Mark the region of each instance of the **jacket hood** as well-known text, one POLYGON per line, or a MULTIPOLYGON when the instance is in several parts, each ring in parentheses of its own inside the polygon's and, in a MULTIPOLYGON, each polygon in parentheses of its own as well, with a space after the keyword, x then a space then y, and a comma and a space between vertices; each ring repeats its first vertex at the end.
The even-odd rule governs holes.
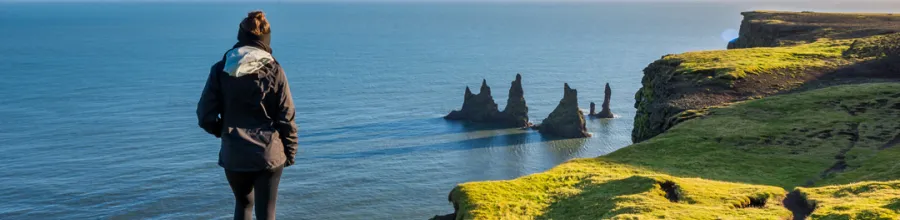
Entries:
POLYGON ((275 61, 270 53, 265 50, 250 46, 243 46, 232 49, 225 54, 225 62, 223 71, 234 77, 240 77, 245 75, 254 74, 266 65, 275 61))

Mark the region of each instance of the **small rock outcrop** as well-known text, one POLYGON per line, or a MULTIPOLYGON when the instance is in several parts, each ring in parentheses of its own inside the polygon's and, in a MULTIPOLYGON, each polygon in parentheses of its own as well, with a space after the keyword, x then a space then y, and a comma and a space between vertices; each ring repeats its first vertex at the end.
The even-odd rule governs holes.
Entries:
POLYGON ((512 81, 507 105, 501 113, 492 97, 490 87, 488 87, 484 79, 479 94, 472 94, 467 86, 463 106, 459 111, 453 111, 443 118, 450 120, 459 120, 482 123, 490 123, 500 125, 506 127, 531 127, 528 116, 528 108, 524 96, 524 92, 522 86, 522 77, 517 73, 515 81, 512 81))
POLYGON ((597 113, 595 113, 595 105, 592 101, 591 104, 590 116, 598 118, 614 118, 614 116, 611 111, 610 108, 611 89, 609 85, 609 83, 605 84, 604 99, 601 112, 597 113))
POLYGON ((461 109, 457 111, 452 111, 446 116, 443 118, 450 120, 462 120, 476 122, 493 122, 499 113, 497 105, 494 101, 492 96, 490 87, 487 85, 486 80, 483 80, 479 94, 473 94, 468 87, 466 87, 463 105, 461 109))
POLYGON ((594 102, 591 102, 590 105, 590 111, 589 115, 592 116, 596 114, 595 109, 596 106, 594 102))
POLYGON ((579 109, 577 99, 577 91, 569 87, 567 83, 564 86, 564 96, 556 108, 547 118, 542 121, 542 124, 538 126, 538 131, 544 134, 552 135, 567 138, 577 138, 590 137, 590 135, 587 131, 583 112, 579 109))

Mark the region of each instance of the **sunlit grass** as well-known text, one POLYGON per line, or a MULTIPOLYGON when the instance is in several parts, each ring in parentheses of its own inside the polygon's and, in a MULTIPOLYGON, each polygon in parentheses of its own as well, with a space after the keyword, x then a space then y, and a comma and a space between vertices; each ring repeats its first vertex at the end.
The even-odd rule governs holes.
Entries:
POLYGON ((900 185, 900 181, 890 181, 888 182, 863 182, 854 184, 813 188, 801 188, 800 190, 809 199, 814 201, 818 211, 814 213, 811 217, 815 219, 831 220, 846 219, 872 219, 891 220, 900 219, 900 185))
POLYGON ((830 68, 851 63, 841 55, 846 50, 850 47, 852 40, 831 40, 823 39, 814 43, 788 47, 755 48, 709 51, 690 52, 681 54, 665 56, 663 60, 680 64, 676 69, 676 74, 697 74, 706 75, 711 78, 730 79, 740 79, 752 74, 784 74, 789 75, 800 74, 809 69, 820 68, 830 68))

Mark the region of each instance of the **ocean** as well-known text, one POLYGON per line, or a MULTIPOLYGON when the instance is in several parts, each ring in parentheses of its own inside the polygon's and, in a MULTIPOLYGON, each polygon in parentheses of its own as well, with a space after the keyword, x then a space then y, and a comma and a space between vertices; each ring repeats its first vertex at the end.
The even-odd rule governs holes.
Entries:
POLYGON ((898 9, 860 4, 802 6, 712 3, 286 3, 70 3, 0 3, 0 50, 6 54, 0 60, 0 197, 0 219, 231 219, 233 197, 216 159, 220 142, 197 127, 195 107, 210 67, 234 43, 239 22, 249 10, 264 9, 272 25, 274 55, 286 70, 295 101, 300 132, 300 150, 296 165, 283 171, 277 209, 281 219, 423 219, 453 212, 446 195, 457 184, 470 181, 505 180, 540 172, 573 158, 596 157, 629 145, 634 113, 634 94, 640 87, 643 67, 666 54, 698 50, 724 49, 740 25, 742 10, 765 9, 852 11, 888 11, 898 9), (602 103, 604 83, 611 83, 613 119, 587 119, 587 127, 594 137, 581 139, 554 139, 529 130, 507 129, 444 120, 440 117, 461 106, 466 85, 477 91, 482 79, 486 79, 501 110, 505 106, 509 85, 517 73, 521 73, 531 121, 537 124, 553 110, 563 94, 563 82, 578 90, 579 105, 586 111, 590 102, 602 103))

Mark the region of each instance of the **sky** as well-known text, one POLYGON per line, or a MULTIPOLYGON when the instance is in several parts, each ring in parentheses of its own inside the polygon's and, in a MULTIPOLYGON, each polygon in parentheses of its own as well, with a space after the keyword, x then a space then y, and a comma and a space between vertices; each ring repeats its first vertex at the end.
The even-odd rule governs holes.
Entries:
MULTIPOLYGON (((569 2, 780 2, 803 3, 848 3, 871 2, 887 3, 888 2, 896 2, 900 5, 900 0, 341 0, 339 1, 362 2, 395 2, 399 1, 404 2, 491 2, 558 2, 562 1, 569 2)), ((181 1, 183 0, 0 0, 0 2, 168 2, 181 1)), ((186 0, 196 2, 260 2, 256 0, 186 0)), ((262 0, 270 2, 326 2, 334 0, 262 0)))

